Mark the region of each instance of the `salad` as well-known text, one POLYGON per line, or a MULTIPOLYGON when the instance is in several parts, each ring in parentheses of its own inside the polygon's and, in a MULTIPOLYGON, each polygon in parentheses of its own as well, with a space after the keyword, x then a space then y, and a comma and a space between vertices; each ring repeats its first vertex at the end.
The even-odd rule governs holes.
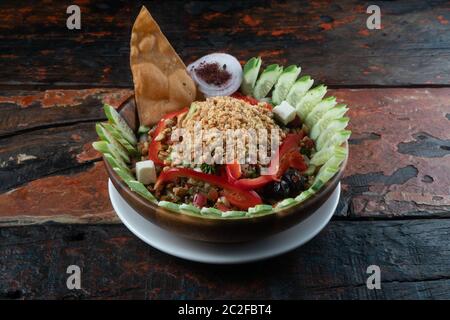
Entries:
POLYGON ((349 120, 345 115, 348 109, 345 104, 338 104, 335 97, 326 97, 327 89, 324 85, 313 86, 314 80, 309 76, 301 74, 301 67, 294 65, 284 67, 274 63, 263 68, 260 57, 251 58, 242 66, 235 57, 224 53, 213 53, 197 60, 185 68, 198 91, 190 104, 163 114, 156 122, 142 123, 137 132, 133 132, 113 107, 104 104, 104 110, 109 122, 96 124, 96 130, 101 140, 93 143, 94 148, 102 153, 105 159, 130 189, 148 201, 175 212, 213 217, 234 218, 273 213, 300 203, 313 196, 337 173, 348 152, 347 142, 351 132, 346 130, 349 120))

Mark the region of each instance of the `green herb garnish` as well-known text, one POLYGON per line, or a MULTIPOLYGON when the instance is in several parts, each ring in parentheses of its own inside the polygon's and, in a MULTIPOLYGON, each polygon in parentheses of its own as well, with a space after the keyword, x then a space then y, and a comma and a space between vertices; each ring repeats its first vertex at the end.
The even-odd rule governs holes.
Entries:
POLYGON ((216 172, 216 166, 214 165, 212 165, 204 163, 202 164, 201 164, 200 168, 203 173, 211 174, 215 174, 216 172))

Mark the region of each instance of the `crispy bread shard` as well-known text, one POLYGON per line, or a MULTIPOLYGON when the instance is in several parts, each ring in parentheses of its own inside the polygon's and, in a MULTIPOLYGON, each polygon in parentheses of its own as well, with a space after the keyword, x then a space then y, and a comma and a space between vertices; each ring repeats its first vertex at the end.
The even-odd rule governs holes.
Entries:
POLYGON ((152 125, 158 122, 164 114, 189 106, 196 96, 196 87, 194 82, 187 72, 185 65, 161 31, 157 23, 152 17, 147 9, 143 6, 133 26, 130 44, 130 64, 133 76, 135 91, 135 97, 137 105, 140 123, 144 125, 152 125))

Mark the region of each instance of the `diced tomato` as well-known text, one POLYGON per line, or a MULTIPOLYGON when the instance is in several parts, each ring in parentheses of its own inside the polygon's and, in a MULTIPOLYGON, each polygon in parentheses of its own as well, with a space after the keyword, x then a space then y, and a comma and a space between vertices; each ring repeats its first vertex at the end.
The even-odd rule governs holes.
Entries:
POLYGON ((216 208, 224 212, 228 211, 231 209, 224 204, 220 202, 219 202, 215 205, 216 207, 216 208))
POLYGON ((193 200, 193 204, 197 207, 200 208, 204 207, 207 203, 207 197, 201 193, 196 193, 194 196, 193 200))
POLYGON ((208 191, 207 198, 210 200, 214 202, 217 200, 219 195, 216 189, 214 188, 212 188, 208 191))

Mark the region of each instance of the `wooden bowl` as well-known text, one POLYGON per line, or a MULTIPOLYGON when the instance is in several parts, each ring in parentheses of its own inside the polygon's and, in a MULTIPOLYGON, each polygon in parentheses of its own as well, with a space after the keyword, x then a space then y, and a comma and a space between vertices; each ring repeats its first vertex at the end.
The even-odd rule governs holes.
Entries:
MULTIPOLYGON (((278 212, 254 217, 232 218, 214 218, 173 212, 164 208, 151 203, 132 191, 127 186, 114 171, 107 161, 104 161, 110 178, 115 187, 128 204, 144 217, 160 227, 183 237, 202 241, 223 243, 242 242, 268 236, 287 229, 304 220, 317 210, 331 195, 339 182, 346 164, 347 158, 342 165, 340 171, 315 195, 300 204, 289 207, 278 212)), ((139 126, 134 97, 131 97, 120 106, 120 113, 135 132, 139 126)))

